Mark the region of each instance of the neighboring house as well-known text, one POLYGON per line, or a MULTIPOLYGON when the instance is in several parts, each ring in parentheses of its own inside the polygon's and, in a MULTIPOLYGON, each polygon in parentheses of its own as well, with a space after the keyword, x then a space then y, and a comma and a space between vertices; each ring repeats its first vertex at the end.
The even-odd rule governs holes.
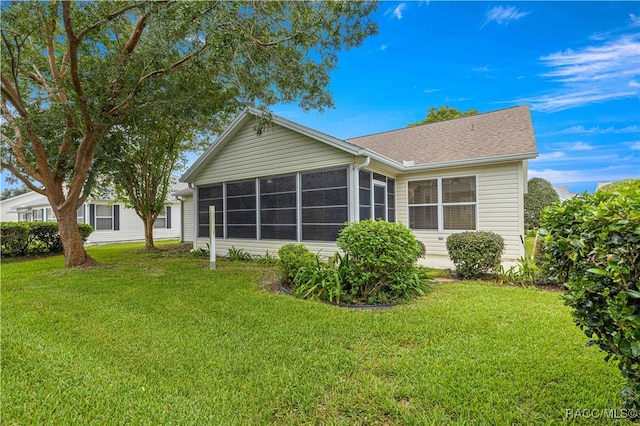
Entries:
MULTIPOLYGON (((124 203, 116 202, 112 199, 95 199, 89 198, 78 210, 78 223, 90 223, 95 228, 85 244, 103 244, 134 241, 144 241, 144 225, 133 209, 126 208, 124 203)), ((33 191, 28 193, 0 201, 0 213, 2 222, 29 221, 56 221, 56 218, 46 197, 33 191)), ((154 240, 160 240, 181 239, 180 227, 181 203, 173 199, 162 214, 157 219, 154 225, 154 240)), ((178 190, 185 185, 180 185, 172 190, 178 190)))
POLYGON ((558 195, 560 200, 563 201, 570 199, 576 196, 576 194, 571 192, 570 191, 568 186, 553 186, 554 189, 558 195))
POLYGON ((338 139, 277 116, 271 116, 272 123, 259 136, 255 130, 262 112, 254 109, 245 109, 180 178, 194 189, 181 194, 185 212, 182 225, 194 247, 204 247, 209 237, 209 205, 216 208, 215 226, 217 255, 225 255, 230 247, 241 248, 253 254, 275 253, 285 243, 302 242, 313 252, 328 256, 337 250, 336 239, 344 223, 370 218, 377 218, 405 223, 426 246, 427 254, 424 265, 451 267, 446 248, 446 239, 451 233, 463 231, 493 231, 503 236, 506 248, 503 258, 504 263, 513 263, 524 254, 520 236, 524 234, 523 199, 527 181, 527 161, 538 156, 529 107, 521 106, 492 112, 345 140, 338 139))

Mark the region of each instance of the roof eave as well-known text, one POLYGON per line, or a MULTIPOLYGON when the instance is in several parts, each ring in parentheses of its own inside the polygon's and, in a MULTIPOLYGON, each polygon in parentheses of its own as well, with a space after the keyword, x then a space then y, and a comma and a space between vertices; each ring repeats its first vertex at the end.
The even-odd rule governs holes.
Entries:
POLYGON ((523 153, 489 157, 442 162, 426 164, 419 164, 411 166, 404 166, 403 171, 407 172, 428 170, 446 168, 462 167, 507 162, 529 160, 538 157, 539 153, 537 152, 531 152, 527 153, 523 153))

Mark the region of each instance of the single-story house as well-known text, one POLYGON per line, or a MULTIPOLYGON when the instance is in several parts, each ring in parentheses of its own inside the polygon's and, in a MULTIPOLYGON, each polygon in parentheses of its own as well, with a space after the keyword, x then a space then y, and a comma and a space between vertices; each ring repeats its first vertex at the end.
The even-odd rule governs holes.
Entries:
MULTIPOLYGON (((133 209, 127 207, 121 202, 117 202, 111 197, 89 198, 78 210, 78 222, 91 224, 95 230, 89 237, 86 244, 106 244, 122 242, 144 241, 144 225, 133 209)), ((0 217, 2 222, 29 221, 56 221, 56 218, 46 197, 38 193, 32 191, 4 200, 0 201, 0 217)), ((154 240, 176 240, 181 239, 180 227, 178 221, 181 216, 181 203, 175 198, 169 201, 169 203, 162 215, 159 216, 154 224, 154 240)), ((180 190, 185 185, 181 185, 173 191, 180 190)))
POLYGON ((225 255, 230 247, 241 248, 252 254, 275 253, 284 243, 302 242, 312 251, 328 257, 337 250, 336 237, 345 223, 371 218, 405 223, 426 246, 427 256, 422 261, 425 265, 451 267, 445 243, 449 234, 462 231, 493 231, 504 237, 506 249, 502 260, 508 265, 525 254, 520 237, 524 234, 523 213, 523 195, 527 187, 527 161, 538 156, 530 112, 526 105, 492 112, 344 140, 336 138, 280 117, 270 115, 270 125, 260 133, 256 131, 264 112, 254 109, 244 110, 180 178, 193 189, 182 193, 184 239, 193 242, 194 248, 204 247, 209 240, 209 206, 216 206, 215 229, 217 255, 225 255))

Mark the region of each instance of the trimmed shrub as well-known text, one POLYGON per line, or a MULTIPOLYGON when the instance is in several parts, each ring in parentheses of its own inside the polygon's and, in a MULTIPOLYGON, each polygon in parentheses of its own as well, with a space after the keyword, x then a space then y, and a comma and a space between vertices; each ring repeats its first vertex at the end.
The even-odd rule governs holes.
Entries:
POLYGON ((463 279, 470 279, 479 277, 483 273, 493 272, 500 264, 502 255, 504 251, 504 241, 502 237, 495 232, 464 232, 452 234, 447 238, 446 246, 450 258, 456 267, 456 272, 459 277, 463 279))
POLYGON ((314 265, 316 261, 316 257, 303 245, 290 243, 281 247, 278 252, 281 282, 291 286, 295 285, 294 279, 301 267, 310 267, 314 265))
POLYGON ((404 300, 423 295, 428 287, 419 277, 416 262, 421 250, 411 230, 403 224, 370 219, 352 223, 342 229, 338 238, 338 245, 349 257, 349 265, 345 274, 347 281, 344 291, 352 303, 368 303, 372 304, 394 302, 404 300))
POLYGON ((589 344, 596 344, 607 353, 606 360, 616 359, 622 374, 627 380, 627 386, 623 393, 626 407, 640 409, 640 193, 640 180, 634 180, 594 194, 584 194, 547 209, 542 214, 540 234, 544 236, 544 256, 539 266, 545 270, 545 274, 556 282, 564 283, 565 291, 564 295, 565 303, 572 308, 574 321, 591 340, 589 344))
POLYGON ((26 222, 4 222, 0 224, 1 256, 22 256, 26 254, 29 243, 30 231, 30 223, 26 222))
MULTIPOLYGON (((59 234, 57 222, 6 222, 1 224, 0 228, 2 241, 1 248, 1 254, 4 256, 23 256, 29 254, 52 253, 61 253, 63 249, 59 234)), ((89 236, 93 231, 93 227, 87 224, 78 224, 83 242, 85 242, 89 236)))

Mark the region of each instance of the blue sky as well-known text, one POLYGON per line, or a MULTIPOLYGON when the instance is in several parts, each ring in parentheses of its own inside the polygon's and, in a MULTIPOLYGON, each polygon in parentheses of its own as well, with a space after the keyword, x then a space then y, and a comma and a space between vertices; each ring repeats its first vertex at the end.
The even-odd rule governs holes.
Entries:
POLYGON ((322 113, 312 112, 306 113, 293 105, 278 105, 271 109, 276 114, 340 138, 347 138, 400 128, 424 118, 429 107, 447 105, 463 110, 474 108, 484 112, 525 104, 530 106, 540 157, 529 164, 529 177, 540 176, 557 185, 568 185, 572 192, 593 191, 598 182, 640 177, 640 2, 426 2, 381 2, 375 18, 379 25, 379 34, 367 40, 361 47, 340 54, 339 69, 333 73, 331 86, 336 108, 322 113))
POLYGON ((429 107, 447 105, 463 110, 474 108, 484 112, 525 104, 530 105, 540 158, 529 162, 529 177, 540 176, 557 185, 568 185, 572 192, 593 191, 597 183, 640 177, 640 1, 604 2, 470 2, 406 1, 402 2, 381 2, 374 18, 379 23, 379 34, 366 40, 361 47, 340 53, 339 67, 332 75, 331 89, 335 100, 336 109, 306 113, 294 105, 276 105, 271 110, 276 114, 339 138, 348 138, 401 128, 424 118, 429 107))

